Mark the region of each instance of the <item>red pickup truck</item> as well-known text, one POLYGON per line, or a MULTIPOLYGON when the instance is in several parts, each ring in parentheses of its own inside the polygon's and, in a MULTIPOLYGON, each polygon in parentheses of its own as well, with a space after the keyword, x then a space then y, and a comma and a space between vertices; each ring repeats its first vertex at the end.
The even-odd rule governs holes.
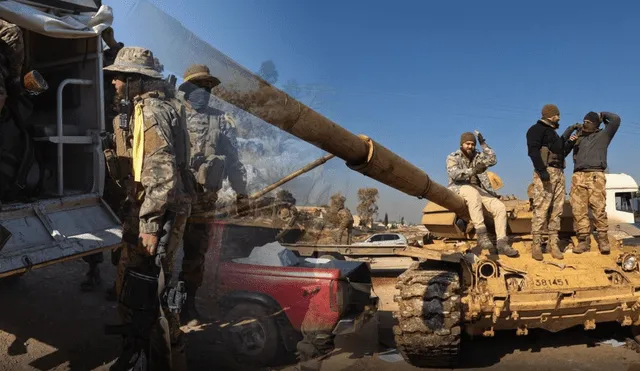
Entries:
POLYGON ((262 246, 275 240, 278 229, 222 223, 218 221, 212 223, 213 233, 207 265, 214 276, 214 294, 217 305, 216 312, 221 320, 221 334, 226 346, 241 362, 256 365, 270 365, 285 352, 292 353, 298 351, 303 353, 305 348, 332 348, 334 336, 356 331, 371 318, 377 309, 378 298, 371 294, 371 272, 365 263, 334 260, 321 261, 297 257, 289 250, 279 251, 289 259, 287 266, 266 265, 267 261, 238 262, 250 256, 256 246, 262 246))

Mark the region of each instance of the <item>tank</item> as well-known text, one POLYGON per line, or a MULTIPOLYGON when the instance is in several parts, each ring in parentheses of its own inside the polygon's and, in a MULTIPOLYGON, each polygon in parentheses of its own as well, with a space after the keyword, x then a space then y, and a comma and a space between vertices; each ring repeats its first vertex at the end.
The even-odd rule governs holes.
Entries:
MULTIPOLYGON (((411 164, 368 136, 351 133, 265 81, 215 49, 208 63, 212 71, 223 82, 213 90, 213 94, 263 120, 343 160, 348 168, 426 202, 421 221, 429 231, 422 247, 409 247, 401 254, 414 258, 415 263, 398 277, 396 301, 399 309, 393 314, 399 323, 394 327, 396 345, 408 363, 423 367, 453 367, 460 356, 462 333, 492 337, 497 330, 515 331, 519 335, 526 336, 529 329, 537 328, 555 332, 577 325, 591 331, 598 323, 617 321, 622 326, 630 326, 637 337, 640 323, 640 252, 633 228, 622 234, 611 234, 611 254, 602 256, 594 247, 591 252, 575 255, 567 251, 563 261, 552 260, 547 252, 543 262, 532 260, 530 230, 532 213, 530 200, 504 199, 508 212, 508 226, 510 241, 521 254, 517 259, 490 255, 485 251, 476 255, 469 252, 477 246, 465 202, 455 193, 430 179, 427 173, 411 164)), ((567 202, 562 217, 562 247, 567 250, 576 242, 572 224, 571 209, 567 202)))

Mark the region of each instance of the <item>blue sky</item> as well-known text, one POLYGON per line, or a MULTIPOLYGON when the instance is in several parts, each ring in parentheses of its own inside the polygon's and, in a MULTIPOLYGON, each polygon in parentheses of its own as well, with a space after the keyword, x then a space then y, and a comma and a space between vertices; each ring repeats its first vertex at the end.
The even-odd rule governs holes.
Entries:
MULTIPOLYGON (((174 17, 199 37, 250 70, 256 71, 264 60, 274 60, 282 82, 295 78, 300 84, 314 88, 318 111, 352 132, 367 134, 425 171, 437 182, 446 183, 445 157, 458 148, 460 133, 479 129, 497 153, 499 163, 492 169, 502 177, 505 184, 502 193, 524 196, 533 171, 525 146, 525 132, 539 117, 541 107, 546 103, 557 103, 561 112, 561 130, 581 120, 588 111, 612 111, 622 116, 622 125, 609 150, 610 172, 625 172, 640 180, 640 167, 635 160, 640 130, 640 116, 637 92, 640 80, 640 24, 637 20, 640 2, 544 1, 528 2, 497 1, 477 2, 393 1, 307 1, 191 0, 182 2, 149 0, 153 4, 174 17)), ((390 218, 402 216, 417 222, 424 202, 408 197, 356 174, 350 174, 348 197, 354 200, 356 189, 362 185, 378 186, 381 190, 380 211, 389 213, 390 218)), ((163 41, 154 39, 149 25, 126 16, 136 0, 106 0, 114 11, 116 37, 129 45, 149 42, 156 46, 163 41), (147 35, 140 35, 143 23, 147 35)), ((181 56, 171 53, 172 44, 154 50, 171 73, 170 65, 176 65, 181 56)), ((569 188, 572 165, 568 160, 567 183, 569 188)))

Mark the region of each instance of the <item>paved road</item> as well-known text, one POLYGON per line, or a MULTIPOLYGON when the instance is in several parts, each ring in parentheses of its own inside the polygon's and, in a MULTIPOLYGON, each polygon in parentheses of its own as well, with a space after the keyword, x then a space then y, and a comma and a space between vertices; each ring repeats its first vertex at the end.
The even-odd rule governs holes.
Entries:
MULTIPOLYGON (((102 366, 115 358, 120 339, 104 335, 101 327, 107 322, 117 322, 115 304, 105 301, 103 291, 86 294, 80 293, 78 283, 82 279, 86 265, 81 261, 75 261, 31 272, 16 282, 1 282, 2 304, 0 308, 0 370, 101 370, 102 366)), ((528 337, 517 337, 511 333, 498 333, 494 339, 482 339, 466 343, 464 369, 505 370, 521 369, 554 370, 609 370, 640 371, 640 354, 624 347, 614 347, 607 345, 596 345, 598 341, 614 336, 622 341, 627 333, 619 331, 617 326, 599 327, 595 332, 569 331, 554 335, 532 331, 528 337)), ((364 329, 362 333, 338 339, 335 354, 323 363, 323 370, 415 370, 402 361, 393 363, 382 360, 379 353, 394 348, 390 328, 392 319, 388 311, 393 293, 393 278, 377 278, 375 291, 383 299, 383 307, 379 317, 379 327, 374 323, 364 329)), ((233 364, 223 353, 215 353, 220 347, 213 338, 211 327, 188 333, 190 345, 189 358, 191 370, 215 369, 214 363, 221 365, 216 369, 247 369, 233 364)), ((108 284, 113 278, 114 268, 105 262, 103 272, 108 284)), ((289 370, 293 367, 280 367, 289 370)))

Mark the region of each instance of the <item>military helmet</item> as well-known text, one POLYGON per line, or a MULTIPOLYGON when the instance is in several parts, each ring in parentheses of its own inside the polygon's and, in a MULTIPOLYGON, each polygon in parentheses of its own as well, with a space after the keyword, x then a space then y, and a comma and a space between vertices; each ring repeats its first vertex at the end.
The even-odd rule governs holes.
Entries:
POLYGON ((157 71, 155 60, 153 54, 150 50, 140 47, 134 47, 126 46, 119 50, 113 64, 104 68, 105 71, 125 73, 136 73, 159 79, 163 77, 161 73, 157 71))
POLYGON ((200 85, 201 84, 207 85, 210 89, 222 83, 219 79, 211 75, 210 70, 206 65, 198 64, 191 64, 185 71, 183 77, 184 82, 180 85, 179 90, 185 90, 187 83, 191 83, 200 85))

